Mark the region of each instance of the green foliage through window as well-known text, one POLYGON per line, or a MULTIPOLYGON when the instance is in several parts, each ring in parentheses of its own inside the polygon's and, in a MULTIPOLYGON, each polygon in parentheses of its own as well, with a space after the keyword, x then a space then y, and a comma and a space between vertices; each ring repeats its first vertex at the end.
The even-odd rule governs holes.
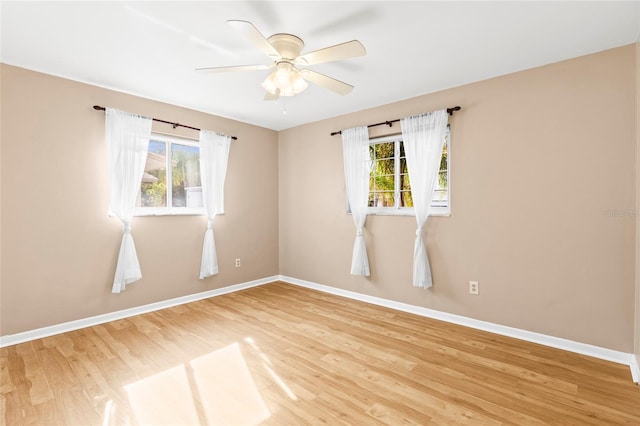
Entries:
MULTIPOLYGON (((410 183, 405 153, 401 135, 384 138, 379 142, 372 140, 369 148, 370 156, 370 188, 368 206, 378 208, 413 208, 410 183)), ((448 146, 449 134, 443 149, 438 179, 434 191, 433 206, 444 207, 448 206, 448 146)))
POLYGON ((176 142, 175 138, 155 138, 150 141, 146 163, 141 185, 140 196, 138 206, 144 208, 202 208, 202 191, 200 178, 199 149, 193 142, 187 141, 183 143, 176 142), (169 178, 172 185, 166 184, 169 178))

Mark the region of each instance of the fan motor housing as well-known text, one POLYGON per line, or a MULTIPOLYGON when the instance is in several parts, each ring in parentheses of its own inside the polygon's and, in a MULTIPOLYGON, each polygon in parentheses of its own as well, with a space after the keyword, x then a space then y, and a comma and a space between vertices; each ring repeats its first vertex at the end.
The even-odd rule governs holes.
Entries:
POLYGON ((272 35, 268 39, 269 43, 278 51, 282 59, 286 59, 291 61, 298 57, 304 48, 304 44, 303 40, 296 36, 291 34, 281 33, 272 35))

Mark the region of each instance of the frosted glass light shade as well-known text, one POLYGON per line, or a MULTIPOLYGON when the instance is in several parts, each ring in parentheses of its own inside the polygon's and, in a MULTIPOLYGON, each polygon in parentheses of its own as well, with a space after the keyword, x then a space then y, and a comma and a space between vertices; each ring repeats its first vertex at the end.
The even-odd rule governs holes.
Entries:
POLYGON ((278 88, 275 83, 275 72, 272 72, 261 84, 264 89, 271 94, 276 94, 276 92, 278 88))
POLYGON ((287 62, 281 62, 276 66, 276 70, 269 75, 261 84, 268 93, 276 95, 279 90, 279 96, 293 96, 304 91, 308 86, 308 84, 297 69, 291 64, 287 62))
POLYGON ((293 90, 294 93, 297 94, 302 92, 308 87, 308 83, 306 81, 296 69, 295 74, 292 74, 291 79, 291 86, 293 90))

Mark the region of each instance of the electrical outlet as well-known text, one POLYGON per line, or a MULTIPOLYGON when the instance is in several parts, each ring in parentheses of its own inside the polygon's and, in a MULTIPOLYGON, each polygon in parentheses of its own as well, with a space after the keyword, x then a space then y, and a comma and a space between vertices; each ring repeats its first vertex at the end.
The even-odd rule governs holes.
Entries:
POLYGON ((479 293, 479 283, 476 281, 469 281, 469 293, 474 295, 478 295, 479 293))
POLYGON ((241 266, 241 260, 240 258, 236 258, 235 261, 235 267, 237 268, 241 266))

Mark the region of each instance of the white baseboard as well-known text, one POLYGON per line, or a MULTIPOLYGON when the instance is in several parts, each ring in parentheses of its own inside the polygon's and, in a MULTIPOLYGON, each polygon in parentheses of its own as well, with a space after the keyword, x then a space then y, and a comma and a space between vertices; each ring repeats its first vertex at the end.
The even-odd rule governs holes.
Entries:
POLYGON ((638 358, 639 357, 633 356, 630 365, 631 372, 633 381, 638 384, 640 384, 640 362, 638 358))
POLYGON ((32 340, 75 330, 125 318, 182 304, 204 299, 229 293, 277 281, 280 276, 274 276, 265 278, 189 295, 118 311, 63 323, 11 335, 0 336, 0 347, 5 347, 32 340))
POLYGON ((633 381, 637 383, 640 377, 640 372, 635 355, 596 346, 524 330, 501 325, 453 314, 376 297, 294 278, 280 275, 279 280, 288 283, 316 290, 410 313, 489 332, 564 350, 630 366, 633 381))

